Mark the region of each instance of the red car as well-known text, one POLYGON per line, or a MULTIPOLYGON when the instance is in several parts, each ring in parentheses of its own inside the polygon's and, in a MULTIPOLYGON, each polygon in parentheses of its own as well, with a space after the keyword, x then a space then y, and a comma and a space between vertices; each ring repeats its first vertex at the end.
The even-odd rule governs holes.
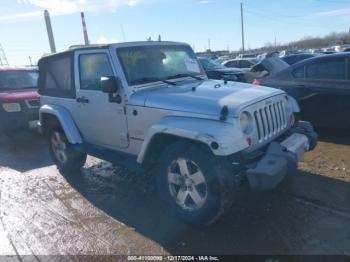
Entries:
POLYGON ((20 67, 0 67, 0 132, 9 132, 17 130, 22 130, 30 128, 34 128, 37 126, 38 118, 38 111, 40 106, 39 95, 37 92, 38 71, 34 68, 20 67))

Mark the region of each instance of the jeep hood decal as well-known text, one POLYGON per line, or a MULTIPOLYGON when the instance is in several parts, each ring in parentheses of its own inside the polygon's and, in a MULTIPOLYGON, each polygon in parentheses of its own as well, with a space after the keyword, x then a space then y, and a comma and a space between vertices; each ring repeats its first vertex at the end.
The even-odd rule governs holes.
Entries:
POLYGON ((219 116, 223 106, 227 106, 229 110, 229 116, 235 117, 242 108, 273 96, 285 93, 280 90, 267 87, 253 85, 235 82, 230 82, 225 86, 223 81, 207 80, 199 85, 195 83, 179 84, 176 86, 171 86, 167 87, 163 85, 160 87, 149 89, 140 90, 131 96, 131 104, 136 105, 169 110, 186 112, 206 115, 219 116))

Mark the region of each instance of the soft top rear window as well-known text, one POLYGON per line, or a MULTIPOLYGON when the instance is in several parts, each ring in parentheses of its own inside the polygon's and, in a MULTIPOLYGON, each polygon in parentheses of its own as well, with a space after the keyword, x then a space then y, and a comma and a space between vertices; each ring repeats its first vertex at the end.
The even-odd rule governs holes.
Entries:
POLYGON ((73 57, 74 52, 70 52, 66 53, 63 53, 41 59, 39 62, 39 93, 42 95, 54 96, 68 98, 75 98, 74 78, 73 57))

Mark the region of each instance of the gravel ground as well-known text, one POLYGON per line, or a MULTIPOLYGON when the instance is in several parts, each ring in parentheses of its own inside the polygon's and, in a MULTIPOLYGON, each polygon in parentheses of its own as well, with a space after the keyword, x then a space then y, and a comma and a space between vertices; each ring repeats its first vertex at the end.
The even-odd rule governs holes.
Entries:
POLYGON ((52 164, 44 141, 37 135, 17 135, 10 138, 0 136, 0 254, 13 255, 36 255, 129 254, 209 254, 213 255, 234 254, 325 254, 350 255, 350 140, 343 135, 326 132, 316 150, 306 155, 305 162, 300 164, 298 173, 286 179, 276 190, 266 193, 253 193, 243 186, 236 199, 231 211, 215 225, 204 229, 190 227, 165 214, 156 195, 154 184, 151 174, 144 176, 138 176, 122 169, 112 167, 106 162, 90 157, 81 173, 63 177, 52 164))

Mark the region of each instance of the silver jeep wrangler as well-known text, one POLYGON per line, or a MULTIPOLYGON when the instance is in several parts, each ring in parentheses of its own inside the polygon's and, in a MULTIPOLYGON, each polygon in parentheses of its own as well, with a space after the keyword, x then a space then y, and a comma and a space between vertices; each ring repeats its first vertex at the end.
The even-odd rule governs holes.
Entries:
POLYGON ((59 170, 64 173, 75 174, 85 164, 87 153, 142 174, 154 174, 160 196, 168 210, 186 221, 198 225, 210 225, 229 209, 238 185, 243 181, 247 181, 253 190, 264 191, 276 187, 287 174, 292 174, 306 151, 313 149, 317 143, 317 136, 310 123, 295 120, 294 114, 299 110, 297 103, 283 91, 271 88, 222 80, 218 81, 209 80, 190 46, 184 43, 168 42, 136 42, 71 48, 67 51, 42 58, 39 62, 39 91, 41 95, 40 121, 43 134, 47 137, 51 154, 59 170))

